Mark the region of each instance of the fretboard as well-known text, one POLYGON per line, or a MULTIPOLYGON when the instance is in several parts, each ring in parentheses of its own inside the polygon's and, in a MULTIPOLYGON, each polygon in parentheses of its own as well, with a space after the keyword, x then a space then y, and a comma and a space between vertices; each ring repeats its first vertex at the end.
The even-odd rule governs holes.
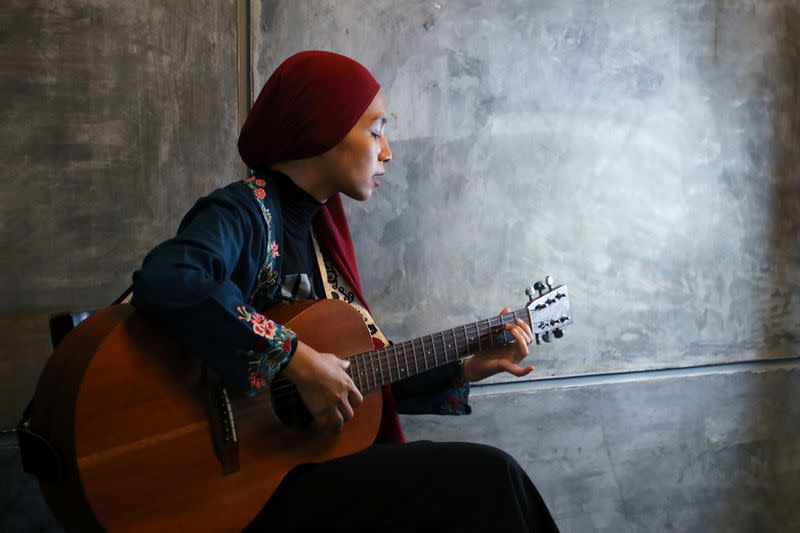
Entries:
POLYGON ((348 371, 359 390, 364 394, 378 389, 383 386, 461 359, 479 351, 509 343, 514 339, 506 330, 505 324, 515 322, 518 317, 531 326, 531 318, 527 309, 521 309, 512 313, 483 320, 356 355, 349 358, 351 365, 348 371))

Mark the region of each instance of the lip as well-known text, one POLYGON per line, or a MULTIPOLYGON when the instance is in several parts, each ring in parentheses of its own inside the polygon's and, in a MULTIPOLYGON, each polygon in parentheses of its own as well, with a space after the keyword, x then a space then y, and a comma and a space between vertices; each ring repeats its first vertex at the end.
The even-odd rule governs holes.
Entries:
POLYGON ((377 174, 373 176, 373 180, 376 187, 380 185, 380 178, 384 177, 383 176, 383 174, 377 174))

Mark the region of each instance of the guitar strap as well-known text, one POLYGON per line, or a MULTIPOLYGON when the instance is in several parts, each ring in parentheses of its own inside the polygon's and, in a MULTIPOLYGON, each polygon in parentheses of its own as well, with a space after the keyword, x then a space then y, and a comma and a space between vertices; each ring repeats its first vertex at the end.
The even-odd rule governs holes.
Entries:
POLYGON ((332 299, 342 300, 348 303, 360 313, 368 329, 373 340, 373 344, 376 349, 389 344, 389 342, 369 312, 359 300, 355 293, 344 278, 328 260, 326 260, 321 251, 315 235, 312 233, 312 239, 316 255, 317 263, 325 293, 325 298, 332 299))

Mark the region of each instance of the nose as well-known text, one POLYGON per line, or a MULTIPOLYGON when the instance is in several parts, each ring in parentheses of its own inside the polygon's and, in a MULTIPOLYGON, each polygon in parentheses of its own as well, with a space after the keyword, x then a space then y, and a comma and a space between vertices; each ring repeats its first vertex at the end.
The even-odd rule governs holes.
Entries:
POLYGON ((381 149, 378 155, 379 161, 385 163, 391 161, 392 153, 388 141, 385 136, 382 135, 380 139, 382 140, 380 145, 381 149))

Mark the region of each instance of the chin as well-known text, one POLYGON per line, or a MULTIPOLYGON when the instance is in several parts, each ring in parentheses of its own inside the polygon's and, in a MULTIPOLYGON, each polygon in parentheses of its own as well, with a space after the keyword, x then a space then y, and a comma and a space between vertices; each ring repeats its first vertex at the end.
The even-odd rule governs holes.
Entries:
POLYGON ((368 200, 371 196, 373 192, 371 188, 366 190, 360 190, 345 192, 344 194, 348 197, 354 200, 360 201, 364 201, 368 200))

